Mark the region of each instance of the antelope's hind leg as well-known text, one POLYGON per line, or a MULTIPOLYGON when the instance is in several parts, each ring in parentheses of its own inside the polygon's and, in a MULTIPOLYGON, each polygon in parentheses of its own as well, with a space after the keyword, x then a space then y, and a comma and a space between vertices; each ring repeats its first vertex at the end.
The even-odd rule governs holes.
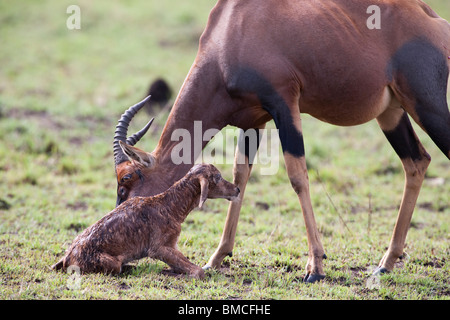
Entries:
POLYGON ((426 171, 431 159, 419 140, 413 129, 407 114, 404 110, 400 108, 386 110, 377 120, 383 132, 399 157, 402 163, 405 175, 405 183, 403 195, 396 223, 394 229, 390 244, 375 273, 382 273, 392 271, 396 260, 402 255, 408 230, 415 206, 425 175, 426 171))
POLYGON ((449 71, 448 57, 432 44, 423 40, 416 39, 402 46, 392 59, 392 67, 394 82, 390 85, 404 108, 389 108, 377 118, 379 125, 401 160, 405 174, 405 184, 403 196, 392 238, 388 250, 381 261, 376 272, 380 273, 392 270, 396 259, 402 254, 408 229, 425 174, 431 159, 420 142, 411 125, 408 114, 412 117, 417 124, 426 132, 446 157, 450 158, 450 115, 447 102, 447 90, 449 71))

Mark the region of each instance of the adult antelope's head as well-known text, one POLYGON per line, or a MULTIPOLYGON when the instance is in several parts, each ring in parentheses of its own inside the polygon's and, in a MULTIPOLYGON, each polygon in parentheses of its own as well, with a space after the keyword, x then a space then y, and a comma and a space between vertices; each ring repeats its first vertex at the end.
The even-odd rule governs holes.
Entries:
POLYGON ((156 156, 152 153, 146 152, 134 146, 148 131, 154 119, 153 117, 140 131, 129 137, 127 137, 128 128, 131 121, 136 114, 146 103, 150 96, 135 105, 130 107, 120 118, 116 127, 113 145, 115 168, 118 186, 117 187, 117 197, 116 206, 128 199, 137 196, 149 196, 157 194, 165 190, 170 186, 167 180, 167 172, 160 166, 156 156))

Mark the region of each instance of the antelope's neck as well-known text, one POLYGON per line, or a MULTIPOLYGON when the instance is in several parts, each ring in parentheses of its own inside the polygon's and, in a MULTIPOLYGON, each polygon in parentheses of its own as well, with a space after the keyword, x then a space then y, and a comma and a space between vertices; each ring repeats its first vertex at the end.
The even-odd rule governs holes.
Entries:
POLYGON ((206 137, 205 132, 210 129, 215 129, 217 133, 228 124, 229 115, 232 102, 221 81, 214 62, 198 64, 198 58, 192 66, 190 72, 185 80, 168 118, 157 146, 153 153, 161 165, 165 167, 167 172, 171 172, 171 180, 176 181, 182 178, 194 164, 203 149, 212 137, 209 133, 206 137))

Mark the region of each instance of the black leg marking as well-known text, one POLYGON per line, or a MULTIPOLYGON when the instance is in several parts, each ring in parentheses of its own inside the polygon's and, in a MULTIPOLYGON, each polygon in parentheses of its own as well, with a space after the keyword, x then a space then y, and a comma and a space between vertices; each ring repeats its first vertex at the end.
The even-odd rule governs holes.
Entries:
POLYGON ((279 131, 280 140, 282 144, 283 152, 288 152, 294 156, 299 157, 304 156, 303 134, 297 130, 295 126, 288 106, 284 100, 266 79, 256 71, 250 68, 239 68, 233 75, 228 84, 228 89, 230 92, 243 93, 251 93, 256 94, 263 108, 272 116, 279 131))
POLYGON ((437 107, 443 110, 446 105, 446 99, 447 81, 449 73, 446 56, 426 40, 417 39, 409 42, 402 46, 395 54, 392 59, 391 67, 395 73, 400 73, 406 78, 408 85, 419 103, 424 104, 424 112, 431 108, 437 107))
POLYGON ((238 147, 241 153, 243 153, 248 160, 249 166, 252 166, 257 152, 259 148, 261 138, 261 134, 259 129, 251 129, 244 131, 240 132, 238 140, 238 147))
POLYGON ((447 81, 449 74, 446 55, 432 44, 425 40, 417 39, 407 43, 400 48, 393 57, 391 61, 389 73, 399 76, 399 79, 405 79, 408 88, 415 100, 415 110, 418 116, 420 122, 433 141, 447 157, 450 157, 450 114, 448 109, 446 97, 447 87, 447 81))
POLYGON ((407 114, 406 115, 406 111, 403 115, 396 128, 390 131, 383 132, 397 154, 401 159, 410 158, 414 160, 420 160, 422 156, 415 138, 414 132, 407 114))

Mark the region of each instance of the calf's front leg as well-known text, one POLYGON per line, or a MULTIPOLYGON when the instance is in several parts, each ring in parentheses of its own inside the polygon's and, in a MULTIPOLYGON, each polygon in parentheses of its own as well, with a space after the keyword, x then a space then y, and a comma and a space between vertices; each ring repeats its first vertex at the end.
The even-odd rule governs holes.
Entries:
POLYGON ((174 248, 170 247, 162 247, 157 251, 156 258, 168 264, 172 268, 174 272, 179 273, 183 273, 195 278, 203 279, 205 276, 203 269, 189 261, 181 252, 174 248))

